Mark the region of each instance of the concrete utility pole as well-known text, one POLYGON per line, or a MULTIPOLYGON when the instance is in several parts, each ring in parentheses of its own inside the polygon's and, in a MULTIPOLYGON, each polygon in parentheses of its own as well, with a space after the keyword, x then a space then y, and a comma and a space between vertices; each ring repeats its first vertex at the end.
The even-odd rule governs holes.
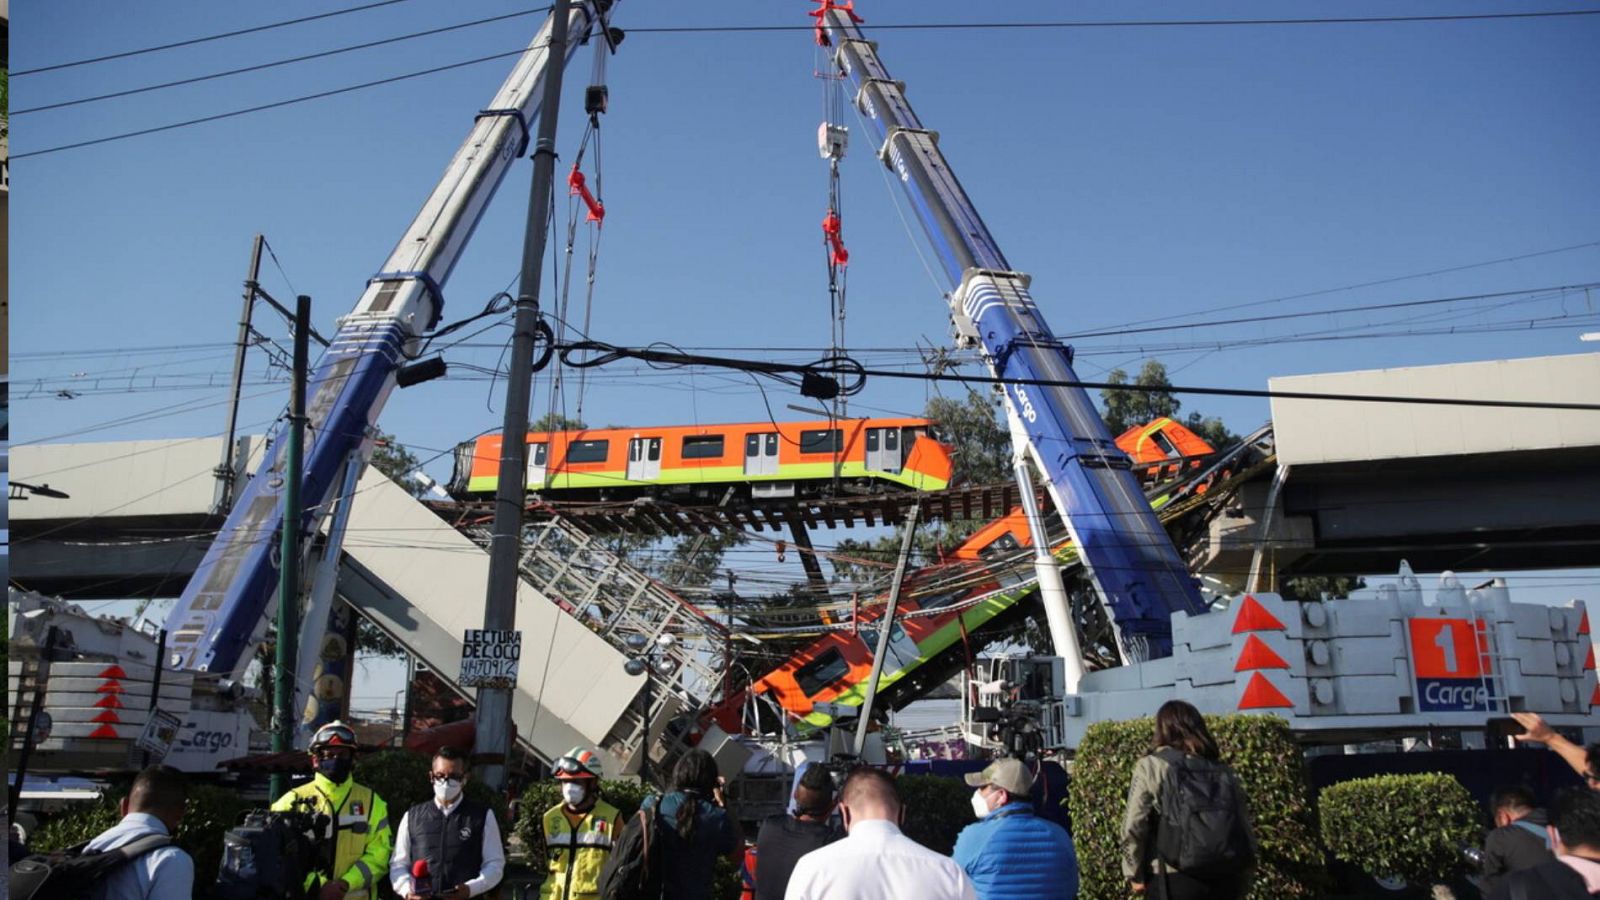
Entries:
MULTIPOLYGON (((301 531, 304 516, 300 503, 304 429, 306 424, 305 401, 309 349, 310 313, 311 297, 300 294, 296 303, 292 387, 285 456, 279 596, 274 681, 274 699, 272 749, 275 754, 293 750, 296 644, 300 573, 301 531)), ((285 776, 280 773, 271 775, 269 793, 275 799, 283 794, 287 787, 285 776)))
MULTIPOLYGON (((568 30, 570 0, 555 0, 547 58, 553 62, 546 76, 533 157, 534 167, 514 323, 514 335, 507 385, 501 453, 492 532, 484 620, 485 630, 514 631, 524 504, 528 421, 533 359, 537 338, 541 265, 548 234, 555 159, 555 139, 568 30)), ((511 737, 511 687, 483 687, 478 690, 474 754, 477 777, 497 792, 505 790, 511 737)))
POLYGON ((237 475, 234 460, 238 409, 247 348, 249 343, 254 304, 259 286, 259 273, 264 236, 258 233, 254 238, 248 275, 244 283, 243 305, 240 319, 230 386, 230 401, 226 433, 221 452, 221 459, 215 473, 217 484, 211 513, 225 516, 231 508, 237 475))

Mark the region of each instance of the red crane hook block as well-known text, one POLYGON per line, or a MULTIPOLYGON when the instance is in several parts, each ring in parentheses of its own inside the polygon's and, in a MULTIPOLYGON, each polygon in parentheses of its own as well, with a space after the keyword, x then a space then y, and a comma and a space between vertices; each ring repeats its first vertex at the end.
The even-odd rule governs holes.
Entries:
POLYGON ((832 46, 826 30, 826 16, 828 12, 835 10, 843 11, 855 24, 862 24, 865 20, 855 13, 853 6, 854 0, 847 0, 843 3, 838 3, 833 0, 811 0, 820 5, 818 9, 810 11, 808 15, 816 19, 815 32, 815 41, 818 46, 832 46))
POLYGON ((568 183, 570 190, 570 194, 580 196, 589 210, 585 220, 589 222, 603 223, 605 212, 604 206, 594 197, 587 187, 585 177, 575 165, 568 177, 568 183))
POLYGON ((830 210, 822 222, 822 226, 825 237, 831 249, 830 262, 836 265, 847 265, 849 254, 842 241, 842 223, 835 210, 830 210))

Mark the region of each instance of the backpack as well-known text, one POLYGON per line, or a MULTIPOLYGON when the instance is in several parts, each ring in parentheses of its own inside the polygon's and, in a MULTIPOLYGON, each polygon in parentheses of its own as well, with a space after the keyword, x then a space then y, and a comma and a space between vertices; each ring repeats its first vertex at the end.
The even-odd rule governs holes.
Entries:
POLYGON ((1172 869, 1201 877, 1239 872, 1254 863, 1244 816, 1244 800, 1230 769, 1224 764, 1164 747, 1157 755, 1170 764, 1159 788, 1160 817, 1154 840, 1156 855, 1172 869))
POLYGON ((96 851, 85 850, 89 842, 46 854, 33 854, 11 865, 9 889, 11 900, 34 900, 46 897, 79 897, 87 895, 94 886, 102 882, 116 870, 149 852, 173 844, 170 835, 148 834, 116 848, 96 851))
POLYGON ((599 893, 602 900, 657 900, 662 894, 662 867, 660 858, 658 797, 650 797, 627 823, 616 840, 602 870, 599 882, 599 893))

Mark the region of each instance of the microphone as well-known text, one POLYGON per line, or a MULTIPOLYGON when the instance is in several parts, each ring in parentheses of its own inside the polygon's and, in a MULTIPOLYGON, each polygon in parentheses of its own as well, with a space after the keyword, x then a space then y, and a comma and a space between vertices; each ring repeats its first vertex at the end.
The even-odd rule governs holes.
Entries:
POLYGON ((419 859, 414 862, 412 867, 413 887, 413 893, 430 898, 434 894, 433 880, 429 870, 429 865, 427 859, 419 859))

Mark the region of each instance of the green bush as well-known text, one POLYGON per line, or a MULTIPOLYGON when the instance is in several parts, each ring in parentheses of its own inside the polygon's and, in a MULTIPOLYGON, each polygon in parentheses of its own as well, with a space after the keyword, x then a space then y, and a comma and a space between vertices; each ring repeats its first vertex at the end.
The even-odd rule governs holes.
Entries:
MULTIPOLYGON (((1237 773, 1250 805, 1261 853, 1249 897, 1255 900, 1314 897, 1328 881, 1316 839, 1315 821, 1304 771, 1304 762, 1284 720, 1273 716, 1233 715, 1206 717, 1208 727, 1218 743, 1223 758, 1237 773)), ((1086 900, 1119 900, 1129 895, 1120 869, 1120 834, 1134 763, 1152 750, 1154 719, 1146 718, 1124 722, 1101 722, 1089 728, 1075 758, 1068 798, 1081 873, 1080 897, 1086 900)))
POLYGON ((906 835, 929 849, 944 855, 952 853, 959 832, 967 825, 976 821, 970 803, 970 796, 973 790, 957 779, 933 775, 902 775, 895 780, 905 811, 903 831, 906 835))
POLYGON ((1399 876, 1414 884, 1425 884, 1444 879, 1456 867, 1460 844, 1475 842, 1481 835, 1478 809, 1468 791, 1451 776, 1435 773, 1400 775, 1383 775, 1339 783, 1325 788, 1320 795, 1323 843, 1336 857, 1374 876, 1399 876))
MULTIPOLYGON (((195 866, 194 892, 196 897, 207 896, 215 884, 221 859, 224 833, 236 824, 241 814, 256 805, 239 796, 235 790, 207 785, 190 787, 186 811, 175 842, 193 858, 195 866)), ((107 792, 100 800, 83 805, 52 819, 37 830, 30 844, 30 851, 47 852, 84 843, 120 821, 119 804, 128 791, 125 786, 107 792)))

